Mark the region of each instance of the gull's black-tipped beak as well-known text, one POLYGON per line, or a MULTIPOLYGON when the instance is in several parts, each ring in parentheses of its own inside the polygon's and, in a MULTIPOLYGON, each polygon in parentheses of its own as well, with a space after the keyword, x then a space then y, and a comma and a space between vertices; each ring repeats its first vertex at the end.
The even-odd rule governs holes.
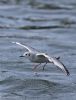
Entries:
POLYGON ((25 57, 22 55, 20 56, 18 57, 25 57))

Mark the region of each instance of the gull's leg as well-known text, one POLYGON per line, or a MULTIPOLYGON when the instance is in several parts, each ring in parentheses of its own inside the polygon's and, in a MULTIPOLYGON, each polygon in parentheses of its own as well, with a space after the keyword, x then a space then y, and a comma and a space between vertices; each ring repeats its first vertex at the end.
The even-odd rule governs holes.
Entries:
POLYGON ((34 67, 33 70, 34 70, 40 65, 42 64, 40 63, 34 67))
POLYGON ((47 63, 47 62, 43 65, 43 71, 45 67, 47 63))

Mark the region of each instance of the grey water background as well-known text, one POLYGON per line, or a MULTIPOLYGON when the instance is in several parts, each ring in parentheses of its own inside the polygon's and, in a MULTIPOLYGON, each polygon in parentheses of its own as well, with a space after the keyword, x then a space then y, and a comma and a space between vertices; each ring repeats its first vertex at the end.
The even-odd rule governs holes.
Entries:
POLYGON ((0 0, 0 100, 76 100, 76 0, 0 0), (19 56, 25 52, 25 49, 21 47, 11 43, 13 41, 17 41, 26 44, 35 48, 50 55, 59 56, 61 57, 61 61, 65 64, 70 72, 70 76, 68 77, 54 66, 53 64, 49 64, 46 66, 44 71, 43 72, 42 67, 38 67, 35 71, 32 70, 35 65, 35 64, 30 62, 25 58, 20 58, 19 56))

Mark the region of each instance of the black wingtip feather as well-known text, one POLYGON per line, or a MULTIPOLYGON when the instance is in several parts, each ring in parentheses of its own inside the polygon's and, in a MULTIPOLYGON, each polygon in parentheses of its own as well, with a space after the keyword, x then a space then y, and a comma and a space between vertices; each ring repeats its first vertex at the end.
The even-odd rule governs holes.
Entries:
POLYGON ((71 75, 70 74, 70 73, 66 68, 67 76, 71 75))
POLYGON ((70 73, 66 67, 64 65, 65 69, 65 72, 68 77, 70 74, 70 73))

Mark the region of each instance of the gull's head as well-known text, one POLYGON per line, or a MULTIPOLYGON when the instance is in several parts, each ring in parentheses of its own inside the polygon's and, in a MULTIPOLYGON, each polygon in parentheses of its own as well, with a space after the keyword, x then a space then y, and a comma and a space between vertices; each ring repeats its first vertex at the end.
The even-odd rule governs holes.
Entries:
POLYGON ((30 57, 31 53, 30 55, 30 52, 25 52, 24 54, 19 57, 30 57))

